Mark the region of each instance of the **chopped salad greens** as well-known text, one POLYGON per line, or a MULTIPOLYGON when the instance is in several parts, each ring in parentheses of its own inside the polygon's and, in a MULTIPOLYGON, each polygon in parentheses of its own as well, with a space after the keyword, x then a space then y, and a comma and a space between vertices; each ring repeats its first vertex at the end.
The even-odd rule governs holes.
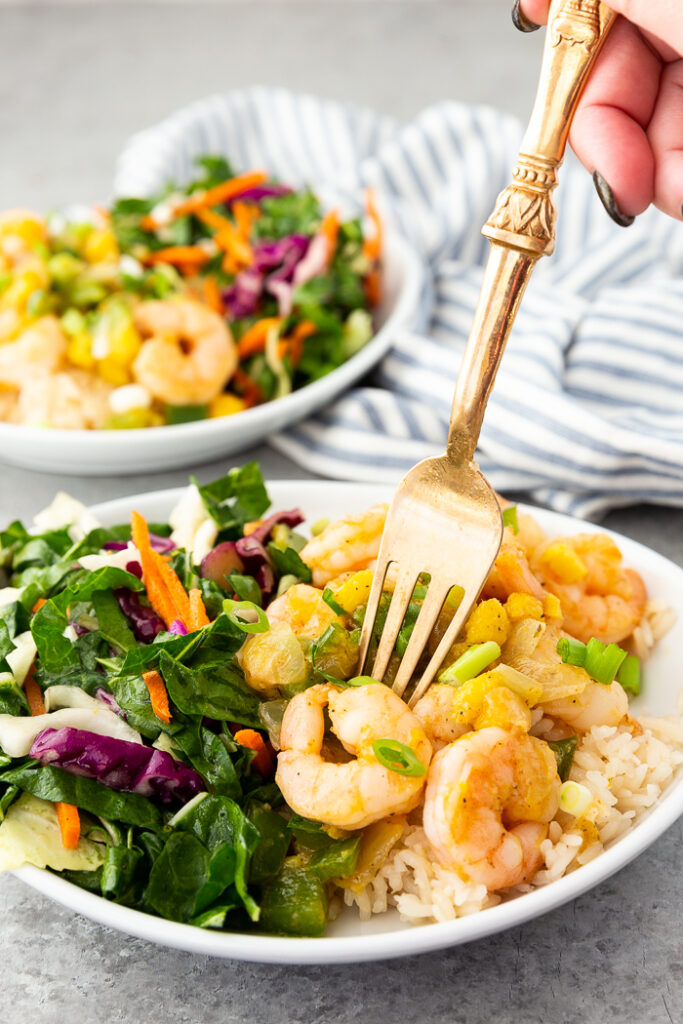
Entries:
MULTIPOLYGON (((311 576, 296 550, 303 540, 292 528, 303 520, 297 509, 264 517, 270 502, 257 464, 250 464, 208 484, 190 488, 215 541, 204 559, 175 543, 184 525, 150 524, 134 511, 130 525, 82 529, 72 522, 30 533, 17 521, 0 532, 0 806, 0 870, 28 863, 56 870, 73 883, 114 902, 205 929, 257 929, 293 935, 321 935, 327 922, 330 880, 353 874, 361 839, 291 815, 274 780, 274 756, 269 737, 275 701, 247 685, 239 653, 247 638, 270 628, 262 609, 277 593, 283 578, 311 576), (226 544, 235 557, 213 564, 226 544)), ((321 680, 305 644, 296 647, 300 663, 294 691, 321 680)))

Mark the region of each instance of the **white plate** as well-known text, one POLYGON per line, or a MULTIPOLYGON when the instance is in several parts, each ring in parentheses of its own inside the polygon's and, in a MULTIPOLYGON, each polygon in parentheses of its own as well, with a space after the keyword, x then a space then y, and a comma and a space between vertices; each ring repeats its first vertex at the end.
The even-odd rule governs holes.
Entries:
MULTIPOLYGON (((683 767, 658 803, 642 817, 637 825, 595 860, 547 886, 500 905, 448 923, 415 926, 403 924, 394 911, 362 924, 355 913, 345 911, 322 938, 312 939, 210 931, 167 921, 105 901, 46 871, 24 866, 14 874, 52 899, 96 921, 159 944, 194 952, 241 960, 298 964, 354 962, 415 954, 471 941, 525 922, 571 900, 619 870, 649 846, 683 811, 683 767)), ((683 571, 661 556, 627 538, 614 534, 627 562, 641 572, 651 595, 665 600, 679 615, 677 624, 661 643, 648 664, 641 706, 656 714, 673 713, 681 675, 679 651, 683 645, 683 571)), ((292 481, 271 483, 268 488, 275 508, 302 506, 309 523, 322 517, 360 511, 379 500, 387 500, 391 494, 386 488, 362 484, 292 481)), ((105 525, 126 520, 132 506, 152 520, 164 520, 181 491, 171 490, 112 501, 92 508, 105 525)), ((587 530, 585 523, 560 514, 530 508, 548 534, 568 534, 587 530)))
POLYGON ((417 254, 405 239, 388 232, 383 249, 383 301, 373 315, 378 329, 368 344, 344 364, 324 377, 284 397, 231 416, 179 425, 136 430, 60 430, 0 423, 0 461, 45 472, 85 475, 103 475, 134 474, 199 464, 248 448, 326 405, 370 370, 388 351, 397 332, 411 326, 420 300, 423 273, 417 254))

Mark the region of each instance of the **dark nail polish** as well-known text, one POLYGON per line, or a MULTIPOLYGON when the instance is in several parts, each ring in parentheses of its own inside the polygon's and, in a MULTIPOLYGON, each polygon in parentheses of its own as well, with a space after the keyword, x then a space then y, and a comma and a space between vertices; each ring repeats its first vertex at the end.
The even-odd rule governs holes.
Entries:
POLYGON ((524 15, 520 8, 520 0, 515 0, 511 14, 513 24, 520 32, 529 33, 536 31, 540 26, 533 22, 524 15))
POLYGON ((593 181, 598 195, 605 209, 613 221, 620 226, 627 227, 634 223, 635 217, 624 214, 619 208, 615 200, 613 192, 611 188, 607 182, 598 171, 594 171, 593 176, 593 181))

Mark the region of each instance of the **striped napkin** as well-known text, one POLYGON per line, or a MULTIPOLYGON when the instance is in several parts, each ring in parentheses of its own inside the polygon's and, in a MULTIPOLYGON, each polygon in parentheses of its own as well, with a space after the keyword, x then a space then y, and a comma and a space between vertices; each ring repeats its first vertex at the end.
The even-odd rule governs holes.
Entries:
MULTIPOLYGON (((406 126, 374 112, 277 89, 255 87, 199 101, 131 139, 117 163, 116 194, 149 194, 169 180, 189 180, 195 155, 223 152, 241 169, 261 164, 288 183, 323 182, 349 194, 371 184, 382 193, 384 215, 418 247, 428 269, 422 306, 410 330, 400 334, 373 378, 309 419, 272 438, 270 443, 302 466, 326 476, 394 483, 419 459, 443 451, 454 384, 476 304, 488 243, 479 233, 499 191, 508 184, 523 131, 519 122, 493 109, 446 102, 428 108, 406 126)), ((608 509, 641 501, 683 506, 683 226, 651 209, 626 230, 613 224, 603 210, 585 170, 569 159, 560 174, 556 253, 536 268, 513 330, 485 418, 477 456, 482 469, 499 491, 527 492, 538 502, 575 515, 594 518, 608 509)))

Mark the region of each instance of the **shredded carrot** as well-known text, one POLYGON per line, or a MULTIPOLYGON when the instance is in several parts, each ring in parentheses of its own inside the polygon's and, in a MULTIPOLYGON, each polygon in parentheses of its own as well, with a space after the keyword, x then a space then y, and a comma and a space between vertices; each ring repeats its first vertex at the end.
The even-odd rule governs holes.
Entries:
POLYGON ((157 263, 168 263, 181 266, 186 270, 198 268, 208 261, 209 255, 202 247, 189 245, 185 246, 171 246, 155 251, 149 252, 143 261, 151 266, 157 263))
POLYGON ((257 384, 238 366, 233 375, 233 381, 240 392, 247 409, 259 404, 263 401, 263 394, 257 384))
POLYGON ((221 292, 218 284, 215 278, 207 275, 203 280, 203 297, 206 304, 215 312, 222 315, 224 311, 223 301, 221 296, 221 292))
POLYGON ((188 628, 190 632, 194 632, 210 623, 203 600, 201 590, 194 588, 189 591, 189 602, 190 608, 188 628))
POLYGON ((382 226, 377 206, 376 195, 375 189, 367 188, 365 192, 365 207, 367 216, 373 224, 374 228, 373 236, 364 238, 362 250, 365 256, 372 261, 378 260, 380 258, 382 246, 382 226))
POLYGON ((267 179, 267 175, 261 171, 254 171, 237 176, 203 192, 194 193, 174 207, 173 216, 178 217, 193 213, 203 209, 224 203, 238 196, 244 191, 264 183, 267 179))
POLYGON ((150 670, 143 673, 142 676, 148 690, 153 711, 156 717, 167 724, 171 721, 171 716, 167 691, 163 680, 160 674, 157 670, 150 670))
POLYGON ((211 227, 218 231, 222 230, 226 225, 230 225, 230 220, 226 217, 210 209, 198 211, 197 217, 207 226, 211 227))
POLYGON ((328 243, 328 255, 327 259, 328 263, 332 260, 336 247, 340 223, 338 213, 335 209, 326 214, 321 224, 320 231, 325 237, 328 243))
POLYGON ((271 751, 261 735, 256 731, 249 728, 244 728, 235 733, 234 740, 240 745, 256 752, 253 763, 257 770, 265 777, 269 776, 273 770, 273 759, 271 751))
MULTIPOLYGON (((80 819, 77 807, 64 802, 56 802, 56 811, 61 834, 62 844, 67 849, 77 849, 80 835, 80 819)), ((45 714, 45 705, 42 691, 34 679, 32 665, 24 683, 24 690, 32 716, 45 714)))
POLYGON ((297 366, 303 353, 303 344, 305 339, 317 331, 318 327, 310 320, 303 320, 294 329, 291 334, 279 340, 278 347, 278 353, 281 358, 289 354, 293 367, 297 366))
POLYGON ((150 604, 168 626, 176 619, 180 619, 187 628, 190 608, 188 595, 178 577, 162 556, 151 548, 147 524, 144 518, 134 510, 131 514, 131 535, 133 542, 139 553, 143 572, 143 579, 150 604))
POLYGON ((62 802, 56 802, 56 809, 57 817, 61 835, 62 845, 67 849, 77 849, 79 843, 80 833, 80 818, 78 809, 73 805, 62 802))
POLYGON ((233 204, 232 209, 233 215, 238 228, 243 238, 248 239, 251 229, 252 224, 260 217, 260 210, 256 204, 245 202, 237 199, 233 204))
POLYGON ((32 716, 45 714, 45 706, 42 692, 40 688, 33 677, 33 668, 31 668, 27 677, 24 683, 24 692, 28 702, 30 710, 32 716))
POLYGON ((31 610, 31 614, 34 615, 47 603, 46 598, 40 596, 36 601, 31 610))
POLYGON ((260 319, 251 327, 244 334, 237 343, 238 354, 240 359, 246 358, 264 349, 268 332, 275 326, 279 326, 283 319, 279 317, 269 317, 260 319))
POLYGON ((381 300, 381 276, 379 270, 373 269, 367 273, 363 281, 363 286, 364 294, 369 306, 373 307, 378 305, 381 300))
POLYGON ((190 611, 189 597, 179 578, 171 567, 158 552, 152 551, 152 560, 158 576, 164 585, 177 612, 175 618, 179 618, 187 627, 190 611))
POLYGON ((246 537, 257 529, 261 524, 263 520, 259 520, 251 521, 244 524, 243 531, 243 536, 246 537))
POLYGON ((150 604, 160 617, 168 628, 179 616, 166 588, 161 580, 154 574, 147 573, 144 577, 147 594, 150 604))

